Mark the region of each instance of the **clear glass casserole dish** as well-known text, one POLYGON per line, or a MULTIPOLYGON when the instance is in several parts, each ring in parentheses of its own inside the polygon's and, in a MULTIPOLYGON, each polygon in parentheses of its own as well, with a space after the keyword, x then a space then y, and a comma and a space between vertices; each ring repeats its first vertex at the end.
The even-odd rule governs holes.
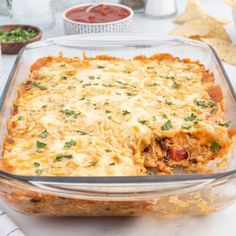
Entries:
MULTIPOLYGON (((131 177, 65 177, 21 176, 0 171, 0 195, 10 206, 20 212, 28 214, 37 214, 53 216, 119 216, 153 214, 190 214, 195 215, 208 214, 224 208, 233 202, 236 196, 235 142, 233 148, 228 157, 229 163, 226 169, 215 169, 213 174, 182 174, 155 176, 131 177)), ((101 54, 129 58, 138 55, 151 55, 157 53, 168 53, 181 58, 189 58, 193 60, 198 60, 214 73, 217 84, 221 85, 226 102, 225 113, 226 119, 232 121, 232 125, 235 126, 236 106, 236 96, 222 65, 214 50, 205 44, 190 40, 169 38, 161 39, 153 36, 129 35, 125 34, 119 35, 74 36, 61 37, 31 44, 22 50, 17 58, 1 97, 0 106, 0 137, 6 136, 6 123, 10 115, 10 109, 17 94, 17 88, 28 75, 30 66, 36 59, 49 55, 56 55, 60 52, 69 57, 81 56, 85 49, 88 56, 95 56, 101 54)), ((3 142, 3 137, 0 144, 2 149, 3 142)))

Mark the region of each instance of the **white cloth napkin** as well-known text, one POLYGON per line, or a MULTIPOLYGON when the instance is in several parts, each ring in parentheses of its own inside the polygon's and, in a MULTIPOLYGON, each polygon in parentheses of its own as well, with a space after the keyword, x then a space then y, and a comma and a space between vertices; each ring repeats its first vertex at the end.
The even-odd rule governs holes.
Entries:
POLYGON ((25 236, 25 235, 13 221, 7 216, 5 212, 3 212, 0 208, 0 236, 25 236))

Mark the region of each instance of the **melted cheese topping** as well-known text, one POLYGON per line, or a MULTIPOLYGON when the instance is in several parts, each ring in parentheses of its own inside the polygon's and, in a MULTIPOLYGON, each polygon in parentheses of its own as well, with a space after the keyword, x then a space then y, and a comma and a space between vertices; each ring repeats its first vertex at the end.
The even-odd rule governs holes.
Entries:
POLYGON ((12 172, 22 175, 89 176, 114 176, 143 175, 147 174, 140 148, 143 140, 148 140, 155 135, 161 137, 174 137, 178 132, 189 133, 198 133, 205 129, 210 137, 209 142, 216 139, 223 146, 228 140, 226 128, 218 125, 219 122, 223 123, 221 105, 211 100, 207 90, 209 83, 201 83, 204 69, 200 64, 168 57, 161 60, 141 60, 137 59, 131 60, 120 59, 86 58, 82 59, 76 58, 69 59, 59 57, 49 61, 37 69, 33 70, 29 78, 21 87, 19 97, 15 103, 17 110, 9 121, 9 134, 11 141, 5 141, 4 160, 12 167, 12 172))

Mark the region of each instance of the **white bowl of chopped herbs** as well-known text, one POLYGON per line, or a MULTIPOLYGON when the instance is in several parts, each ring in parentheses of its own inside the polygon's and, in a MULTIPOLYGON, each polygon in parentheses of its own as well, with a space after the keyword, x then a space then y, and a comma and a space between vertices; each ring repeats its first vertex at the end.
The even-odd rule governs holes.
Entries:
POLYGON ((40 40, 42 36, 42 32, 40 28, 34 26, 26 25, 4 25, 0 26, 0 40, 2 48, 2 53, 7 54, 17 54, 20 50, 21 48, 30 43, 40 40))

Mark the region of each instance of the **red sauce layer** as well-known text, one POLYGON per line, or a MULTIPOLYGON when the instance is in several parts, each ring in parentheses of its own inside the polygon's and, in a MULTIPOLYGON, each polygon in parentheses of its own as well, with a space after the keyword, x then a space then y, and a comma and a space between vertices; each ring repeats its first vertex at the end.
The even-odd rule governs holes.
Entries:
POLYGON ((130 12, 122 7, 109 5, 102 5, 102 4, 93 8, 88 12, 86 12, 86 9, 92 5, 81 7, 75 8, 67 12, 66 15, 67 18, 73 21, 87 23, 104 23, 116 21, 121 20, 129 16, 130 12))

